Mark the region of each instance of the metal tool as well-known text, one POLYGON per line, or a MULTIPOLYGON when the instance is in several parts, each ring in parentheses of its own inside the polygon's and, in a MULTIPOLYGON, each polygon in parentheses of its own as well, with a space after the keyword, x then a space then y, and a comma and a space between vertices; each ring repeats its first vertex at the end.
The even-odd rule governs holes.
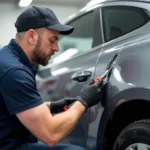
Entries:
POLYGON ((104 78, 107 77, 108 74, 111 73, 111 72, 113 68, 112 66, 111 68, 110 68, 104 72, 101 76, 96 78, 94 81, 94 83, 96 83, 100 80, 106 79, 104 78))

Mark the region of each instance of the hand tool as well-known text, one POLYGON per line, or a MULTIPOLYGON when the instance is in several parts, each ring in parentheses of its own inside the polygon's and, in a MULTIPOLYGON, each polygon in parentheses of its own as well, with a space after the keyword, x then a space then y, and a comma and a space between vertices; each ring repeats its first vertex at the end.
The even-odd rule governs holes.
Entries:
POLYGON ((95 78, 94 83, 96 83, 100 80, 104 80, 106 76, 110 73, 111 73, 111 72, 113 68, 112 66, 111 68, 107 69, 100 77, 96 77, 96 80, 95 78))
POLYGON ((102 77, 98 77, 95 79, 95 83, 99 81, 100 80, 104 80, 105 76, 106 78, 108 74, 109 75, 114 67, 114 63, 117 58, 119 54, 120 53, 116 53, 109 61, 107 65, 105 70, 107 71, 103 72, 105 73, 100 76, 102 77))

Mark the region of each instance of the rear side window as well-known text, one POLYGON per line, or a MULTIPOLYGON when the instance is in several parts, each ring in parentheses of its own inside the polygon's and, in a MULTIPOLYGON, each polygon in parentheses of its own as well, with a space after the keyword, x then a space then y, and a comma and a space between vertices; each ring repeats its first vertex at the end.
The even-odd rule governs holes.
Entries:
POLYGON ((148 22, 149 21, 149 17, 148 15, 143 9, 134 7, 118 6, 116 7, 112 6, 110 7, 106 7, 102 9, 103 17, 103 22, 104 34, 105 42, 107 42, 114 39, 126 34, 142 26, 148 22))

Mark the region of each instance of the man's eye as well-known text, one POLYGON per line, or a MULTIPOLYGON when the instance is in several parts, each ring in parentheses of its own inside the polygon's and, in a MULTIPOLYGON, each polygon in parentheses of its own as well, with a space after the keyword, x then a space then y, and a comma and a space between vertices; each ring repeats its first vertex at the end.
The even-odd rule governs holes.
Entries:
POLYGON ((50 43, 54 43, 56 41, 54 40, 50 40, 50 43))

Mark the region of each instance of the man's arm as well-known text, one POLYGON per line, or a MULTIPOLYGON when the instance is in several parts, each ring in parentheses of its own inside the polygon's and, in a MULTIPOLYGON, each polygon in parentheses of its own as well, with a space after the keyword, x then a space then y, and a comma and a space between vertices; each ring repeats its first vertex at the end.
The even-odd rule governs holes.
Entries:
POLYGON ((28 70, 24 70, 24 68, 15 68, 13 69, 7 73, 1 82, 0 86, 1 94, 8 110, 11 116, 15 114, 25 127, 31 131, 37 138, 51 146, 56 144, 59 141, 72 130, 79 119, 81 115, 85 108, 84 107, 80 102, 76 102, 76 104, 69 110, 68 111, 58 115, 52 116, 49 109, 50 103, 44 103, 41 98, 35 86, 35 82, 33 77, 28 70), (8 82, 7 86, 6 82, 8 82))
POLYGON ((92 82, 85 86, 81 92, 80 91, 80 95, 75 103, 66 111, 57 115, 53 116, 52 115, 49 109, 45 103, 42 100, 35 86, 35 81, 33 77, 28 70, 24 70, 24 68, 15 68, 7 73, 3 78, 0 85, 1 95, 2 96, 10 115, 14 115, 15 114, 25 127, 33 133, 37 138, 51 146, 55 145, 55 144, 71 132, 84 112, 86 108, 90 107, 96 104, 100 101, 101 97, 101 91, 100 86, 98 82, 95 84, 91 84, 94 82, 92 82), (8 83, 6 86, 6 82, 8 83))
POLYGON ((103 87, 103 83, 102 80, 98 82, 94 84, 93 85, 94 81, 90 81, 88 85, 84 86, 79 95, 76 102, 74 102, 72 106, 68 110, 53 117, 45 103, 36 107, 27 110, 16 114, 20 121, 38 138, 42 141, 46 143, 51 146, 55 145, 58 142, 63 138, 70 133, 77 123, 87 108, 97 104, 102 98, 102 92, 101 88, 103 87))
POLYGON ((16 115, 18 118, 26 128, 27 128, 39 139, 50 146, 52 146, 54 145, 71 132, 81 117, 85 110, 85 106, 83 105, 78 101, 72 105, 68 111, 52 116, 48 108, 45 103, 34 108, 29 109, 25 111, 16 114, 16 115))

